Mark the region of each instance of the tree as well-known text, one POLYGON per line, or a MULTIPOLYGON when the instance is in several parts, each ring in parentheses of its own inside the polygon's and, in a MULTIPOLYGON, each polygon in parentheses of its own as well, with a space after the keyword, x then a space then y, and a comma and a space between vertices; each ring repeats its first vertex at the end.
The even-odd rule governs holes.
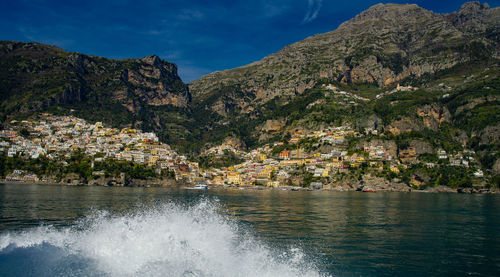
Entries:
POLYGON ((25 128, 24 128, 20 130, 20 135, 26 138, 30 136, 30 132, 25 128))

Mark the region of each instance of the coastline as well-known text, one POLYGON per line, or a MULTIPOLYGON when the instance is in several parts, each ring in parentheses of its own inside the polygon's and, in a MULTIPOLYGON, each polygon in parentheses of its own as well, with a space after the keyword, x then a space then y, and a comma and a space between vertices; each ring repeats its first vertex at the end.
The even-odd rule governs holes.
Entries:
MULTIPOLYGON (((269 190, 294 191, 323 191, 346 192, 361 192, 366 193, 389 192, 437 193, 450 193, 473 194, 499 194, 498 190, 494 188, 487 189, 467 188, 459 188, 457 189, 443 186, 433 187, 421 190, 409 188, 404 190, 392 188, 364 189, 342 186, 328 187, 316 189, 310 188, 290 186, 275 187, 261 186, 240 186, 226 185, 224 186, 209 186, 209 189, 236 190, 256 191, 269 190)), ((94 183, 76 183, 58 182, 53 180, 37 181, 13 181, 3 179, 5 180, 0 180, 0 184, 21 185, 42 185, 65 186, 79 186, 124 187, 168 187, 193 188, 193 186, 184 185, 174 180, 155 180, 151 181, 145 180, 136 180, 131 182, 126 185, 106 185, 94 183)))
POLYGON ((322 191, 345 192, 375 193, 386 192, 391 192, 424 193, 444 193, 477 194, 496 194, 500 192, 495 189, 476 189, 468 188, 464 189, 462 188, 456 189, 449 187, 435 187, 428 189, 421 190, 417 190, 409 188, 408 190, 393 190, 389 189, 373 190, 346 189, 340 189, 336 187, 332 188, 312 189, 313 188, 295 187, 291 186, 287 187, 275 187, 253 186, 216 186, 210 188, 213 189, 243 190, 257 191, 258 190, 272 190, 295 191, 322 191))

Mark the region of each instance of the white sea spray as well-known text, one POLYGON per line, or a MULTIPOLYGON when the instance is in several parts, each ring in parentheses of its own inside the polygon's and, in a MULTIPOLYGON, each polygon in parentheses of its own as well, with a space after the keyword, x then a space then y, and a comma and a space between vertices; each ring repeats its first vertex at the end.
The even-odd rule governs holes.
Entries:
POLYGON ((7 233, 0 236, 0 254, 20 248, 41 248, 42 252, 58 250, 61 254, 49 261, 56 265, 65 267, 57 269, 58 273, 65 275, 144 276, 317 276, 321 276, 315 265, 307 261, 306 256, 300 248, 292 248, 283 253, 258 241, 248 232, 239 227, 237 222, 223 215, 217 202, 204 199, 189 207, 171 203, 161 204, 151 208, 142 208, 135 212, 122 215, 114 215, 105 211, 96 211, 78 222, 75 226, 58 229, 48 226, 43 226, 27 231, 16 233, 7 233), (83 264, 76 271, 74 263, 63 259, 81 259, 83 264))

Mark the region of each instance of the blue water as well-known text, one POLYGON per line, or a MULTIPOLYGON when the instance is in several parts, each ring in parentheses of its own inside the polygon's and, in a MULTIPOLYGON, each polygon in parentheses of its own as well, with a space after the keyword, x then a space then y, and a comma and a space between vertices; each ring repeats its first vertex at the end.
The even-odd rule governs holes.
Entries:
POLYGON ((0 276, 467 276, 500 276, 500 195, 479 195, 404 193, 316 192, 219 190, 202 191, 160 188, 75 187, 30 185, 0 185, 0 276))

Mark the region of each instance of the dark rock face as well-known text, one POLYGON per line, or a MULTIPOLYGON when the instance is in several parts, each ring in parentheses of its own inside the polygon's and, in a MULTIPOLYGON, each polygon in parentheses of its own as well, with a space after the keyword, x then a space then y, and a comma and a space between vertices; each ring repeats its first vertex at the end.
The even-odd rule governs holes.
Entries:
POLYGON ((187 88, 182 82, 177 74, 177 65, 163 61, 158 56, 154 55, 137 60, 141 62, 138 69, 134 70, 125 70, 123 75, 125 81, 134 86, 138 87, 134 91, 143 101, 149 105, 157 106, 164 105, 172 105, 178 107, 185 107, 191 100, 189 92, 187 88), (141 86, 146 86, 146 89, 140 89, 141 86))
POLYGON ((498 158, 492 168, 493 172, 497 174, 500 174, 500 157, 499 160, 498 158))
POLYGON ((446 122, 450 122, 451 118, 451 114, 446 107, 442 107, 435 104, 430 105, 425 105, 417 109, 417 115, 422 118, 425 126, 430 129, 435 131, 440 127, 441 123, 446 122))
POLYGON ((411 140, 409 146, 414 148, 417 155, 428 154, 430 154, 435 153, 435 149, 427 142, 418 140, 411 140))
POLYGON ((480 137, 480 144, 484 145, 488 144, 499 143, 500 141, 500 124, 496 124, 498 125, 490 126, 486 127, 485 129, 481 131, 479 135, 480 137))
POLYGON ((238 138, 236 137, 226 137, 223 143, 224 144, 230 146, 231 146, 236 149, 245 150, 246 150, 247 147, 246 147, 245 143, 238 138))
POLYGON ((400 134, 409 132, 414 131, 419 131, 423 130, 423 128, 419 123, 412 119, 408 117, 401 118, 403 119, 393 121, 387 128, 388 132, 394 135, 400 135, 400 134))

